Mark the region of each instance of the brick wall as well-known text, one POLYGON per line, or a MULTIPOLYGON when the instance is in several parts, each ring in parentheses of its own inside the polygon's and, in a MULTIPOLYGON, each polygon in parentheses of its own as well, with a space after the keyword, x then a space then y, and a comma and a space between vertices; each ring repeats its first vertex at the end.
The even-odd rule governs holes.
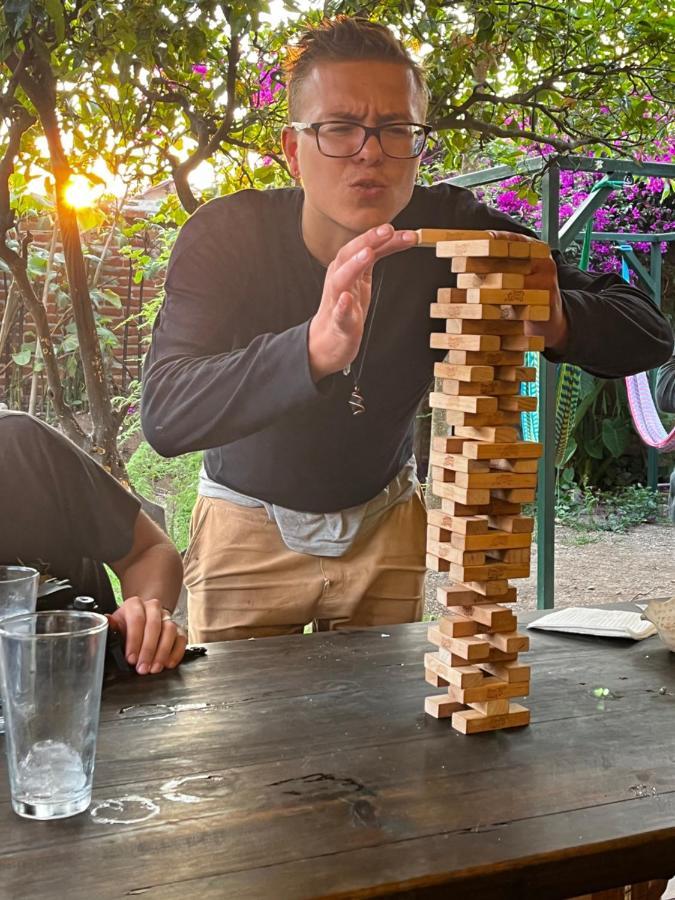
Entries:
MULTIPOLYGON (((109 248, 98 283, 99 289, 109 289, 118 294, 122 305, 120 309, 111 304, 101 305, 98 312, 111 320, 108 326, 118 338, 113 373, 116 384, 124 391, 131 381, 140 377, 142 357, 145 351, 136 318, 144 304, 156 297, 161 288, 161 279, 134 283, 132 263, 120 254, 117 241, 113 240, 109 248)), ((30 315, 21 307, 14 324, 8 344, 0 357, 0 401, 7 402, 10 407, 27 409, 30 390, 31 367, 19 367, 12 361, 12 354, 20 350, 24 337, 28 340, 34 329, 30 315)), ((53 331, 64 336, 64 326, 70 318, 65 307, 58 308, 54 291, 50 291, 47 307, 48 320, 53 331)), ((45 229, 39 220, 28 224, 34 243, 48 250, 51 242, 51 231, 45 229)), ((11 276, 0 272, 0 320, 4 311, 11 276)), ((95 255, 100 254, 106 237, 104 233, 99 244, 94 243, 87 249, 95 255)), ((87 260, 90 278, 94 275, 97 264, 95 260, 87 260)), ((37 295, 42 296, 43 279, 34 279, 37 295)), ((38 393, 41 398, 47 385, 40 383, 38 393)), ((67 283, 61 278, 61 289, 67 293, 67 283)), ((144 246, 144 237, 138 236, 135 242, 144 246)), ((61 251, 61 245, 57 242, 56 253, 61 251)))

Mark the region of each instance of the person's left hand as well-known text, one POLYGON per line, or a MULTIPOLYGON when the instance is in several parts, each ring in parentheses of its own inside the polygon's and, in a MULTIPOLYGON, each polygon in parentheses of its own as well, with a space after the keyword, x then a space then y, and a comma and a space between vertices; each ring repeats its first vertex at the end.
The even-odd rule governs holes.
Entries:
POLYGON ((165 668, 174 669, 182 660, 187 642, 186 636, 171 619, 171 614, 163 608, 158 599, 142 600, 136 596, 126 599, 116 612, 109 616, 109 627, 121 634, 125 642, 125 657, 128 663, 136 668, 137 674, 157 674, 165 668))
MULTIPOLYGON (((524 290, 546 290, 550 292, 550 319, 546 322, 535 322, 525 321, 524 334, 544 336, 546 348, 558 351, 563 350, 567 341, 568 325, 558 281, 556 264, 551 255, 541 258, 533 258, 529 259, 532 269, 531 274, 525 275, 525 281, 524 290)), ((511 241, 533 241, 528 236, 514 232, 490 230, 490 234, 496 239, 511 241)))

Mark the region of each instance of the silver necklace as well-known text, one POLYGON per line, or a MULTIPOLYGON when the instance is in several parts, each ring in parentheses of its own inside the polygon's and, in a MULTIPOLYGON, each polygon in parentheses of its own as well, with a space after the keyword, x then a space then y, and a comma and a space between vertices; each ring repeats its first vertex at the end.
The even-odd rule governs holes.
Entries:
POLYGON ((362 341, 358 356, 359 362, 358 371, 352 372, 350 363, 342 370, 345 376, 352 374, 353 382, 353 389, 348 400, 348 404, 354 416, 363 414, 366 410, 364 398, 360 386, 360 382, 363 371, 370 338, 384 279, 384 269, 382 269, 377 285, 374 296, 371 301, 366 319, 365 335, 362 341))
MULTIPOLYGON (((367 314, 365 328, 365 335, 360 347, 358 357, 358 372, 352 370, 351 362, 342 369, 342 373, 347 377, 351 374, 353 381, 353 389, 348 400, 348 404, 354 416, 363 414, 366 410, 365 401, 359 384, 363 373, 366 355, 384 279, 384 262, 373 297, 371 292, 371 303, 367 314)), ((324 285, 319 279, 315 269, 315 261, 308 249, 302 233, 302 212, 298 219, 298 235, 303 246, 319 289, 322 295, 324 285)))

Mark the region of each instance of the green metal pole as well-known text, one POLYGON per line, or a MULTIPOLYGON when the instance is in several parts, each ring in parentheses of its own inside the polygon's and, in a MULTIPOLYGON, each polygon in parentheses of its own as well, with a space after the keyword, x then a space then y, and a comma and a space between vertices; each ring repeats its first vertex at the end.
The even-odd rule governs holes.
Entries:
MULTIPOLYGON (((661 307, 661 280, 662 260, 660 244, 656 243, 652 243, 650 247, 650 274, 652 279, 653 289, 653 297, 654 301, 659 308, 661 307)), ((649 448, 647 454, 647 475, 648 485, 652 490, 658 491, 659 452, 653 448, 649 448)), ((655 391, 656 371, 652 370, 649 375, 649 379, 652 393, 655 391)))
MULTIPOLYGON (((542 358, 540 364, 539 440, 543 442, 543 453, 539 466, 539 475, 537 509, 537 608, 542 609, 554 608, 555 496, 555 423, 556 401, 556 366, 542 358)), ((560 170, 556 161, 552 161, 542 181, 542 237, 554 250, 559 247, 559 210, 560 170)))

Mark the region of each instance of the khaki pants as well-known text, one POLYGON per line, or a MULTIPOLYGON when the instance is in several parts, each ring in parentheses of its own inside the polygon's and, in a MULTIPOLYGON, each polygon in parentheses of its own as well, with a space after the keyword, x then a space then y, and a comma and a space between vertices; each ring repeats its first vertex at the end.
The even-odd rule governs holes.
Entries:
POLYGON ((379 626, 418 621, 422 615, 425 566, 426 513, 422 496, 417 493, 408 502, 393 506, 376 529, 360 540, 343 557, 320 557, 298 553, 285 547, 276 524, 270 521, 264 507, 250 508, 207 497, 199 497, 192 516, 190 544, 185 557, 185 583, 188 589, 188 620, 190 641, 200 643, 233 639, 302 633, 305 625, 318 620, 320 631, 338 627, 379 626))

